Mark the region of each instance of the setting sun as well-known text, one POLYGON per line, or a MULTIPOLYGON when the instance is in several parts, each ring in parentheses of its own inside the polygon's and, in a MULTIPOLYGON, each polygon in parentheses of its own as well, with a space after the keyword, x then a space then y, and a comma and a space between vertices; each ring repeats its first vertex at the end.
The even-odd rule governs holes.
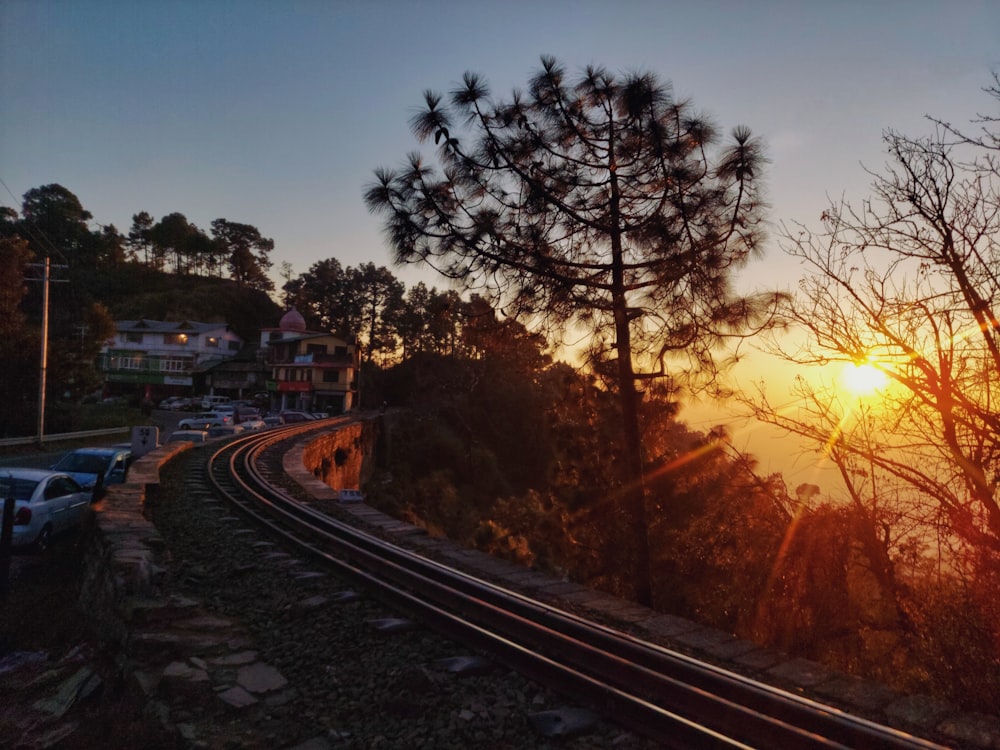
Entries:
POLYGON ((872 365, 866 364, 850 364, 845 367, 841 375, 841 383, 844 388, 851 393, 858 396, 869 395, 880 390, 886 386, 888 379, 884 372, 872 365))

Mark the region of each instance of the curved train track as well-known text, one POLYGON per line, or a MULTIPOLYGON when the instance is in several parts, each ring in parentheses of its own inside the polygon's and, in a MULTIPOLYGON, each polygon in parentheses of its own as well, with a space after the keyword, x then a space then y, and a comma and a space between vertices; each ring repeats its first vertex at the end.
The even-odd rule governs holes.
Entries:
MULTIPOLYGON (((371 589, 381 599, 461 643, 485 651, 517 671, 583 703, 633 731, 672 748, 862 748, 866 750, 931 749, 941 746, 755 681, 589 621, 396 546, 308 507, 283 489, 265 459, 269 450, 318 427, 309 423, 248 435, 226 444, 209 457, 209 477, 216 490, 234 506, 290 543, 325 561, 338 572, 371 589)), ((350 420, 344 417, 323 423, 332 430, 350 420)))

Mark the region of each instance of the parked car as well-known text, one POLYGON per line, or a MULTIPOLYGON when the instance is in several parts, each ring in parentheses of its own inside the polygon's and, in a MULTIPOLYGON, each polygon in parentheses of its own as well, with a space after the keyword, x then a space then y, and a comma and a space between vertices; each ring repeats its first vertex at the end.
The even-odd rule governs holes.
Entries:
POLYGON ((167 408, 172 411, 182 411, 194 408, 200 408, 200 403, 195 403, 190 397, 179 397, 173 401, 171 405, 167 408))
POLYGON ((103 486, 124 482, 132 459, 131 448, 113 447, 88 447, 73 450, 66 453, 50 468, 54 471, 64 472, 73 478, 83 489, 92 490, 97 481, 98 476, 102 477, 103 486))
POLYGON ((283 418, 279 416, 267 416, 263 418, 266 427, 269 428, 279 426, 284 424, 283 418))
POLYGON ((297 423, 301 422, 314 420, 316 418, 311 414, 306 412, 293 410, 280 411, 280 415, 285 424, 297 423))
POLYGON ((190 417, 179 420, 178 429, 196 429, 207 430, 211 427, 232 424, 232 415, 218 412, 202 412, 190 417))
POLYGON ((182 398, 178 396, 171 396, 164 399, 159 403, 158 408, 165 410, 169 410, 173 408, 173 404, 182 398))
POLYGON ((243 425, 222 425, 209 428, 208 433, 208 438, 219 438, 232 437, 245 431, 243 425))
POLYGON ((71 477, 64 473, 31 468, 3 467, 0 471, 0 497, 11 497, 15 498, 14 520, 12 531, 12 546, 18 548, 31 548, 42 553, 48 548, 54 535, 74 527, 79 524, 91 501, 91 493, 83 488, 71 477))
POLYGON ((245 419, 242 419, 238 426, 242 427, 245 431, 257 431, 265 429, 268 426, 264 420, 258 417, 249 417, 245 419))
POLYGON ((208 438, 208 431, 200 430, 195 430, 185 429, 183 430, 176 430, 169 435, 166 441, 167 443, 178 442, 191 442, 197 444, 206 442, 208 438))
POLYGON ((212 396, 204 396, 201 400, 201 408, 204 410, 213 410, 223 404, 228 404, 231 399, 226 396, 218 396, 214 395, 212 396))

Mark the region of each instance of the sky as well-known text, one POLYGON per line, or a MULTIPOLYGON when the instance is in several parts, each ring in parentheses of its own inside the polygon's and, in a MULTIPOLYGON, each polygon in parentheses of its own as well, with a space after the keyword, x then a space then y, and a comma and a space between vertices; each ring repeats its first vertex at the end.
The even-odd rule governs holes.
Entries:
MULTIPOLYGON (((297 276, 319 260, 336 257, 345 267, 370 262, 388 267, 407 284, 447 285, 426 268, 394 268, 376 216, 369 214, 361 198, 377 167, 397 167, 413 149, 431 155, 432 146, 418 144, 406 124, 429 89, 447 93, 467 70, 483 74, 498 97, 524 86, 544 55, 553 55, 572 72, 594 63, 615 72, 651 71, 727 131, 744 124, 765 142, 770 163, 766 175, 771 223, 800 222, 815 227, 830 198, 864 199, 871 181, 862 166, 877 170, 885 163, 881 136, 888 127, 914 136, 930 132, 927 114, 962 125, 991 107, 983 89, 1000 66, 1000 3, 995 0, 837 0, 702 0, 696 3, 665 0, 507 0, 418 0, 0 0, 0 205, 18 208, 25 191, 55 182, 74 192, 97 223, 128 232, 133 214, 144 210, 157 219, 176 211, 207 232, 215 218, 250 224, 275 241, 274 274, 286 260, 297 276)), ((797 272, 774 242, 741 278, 743 288, 794 288, 797 272)))

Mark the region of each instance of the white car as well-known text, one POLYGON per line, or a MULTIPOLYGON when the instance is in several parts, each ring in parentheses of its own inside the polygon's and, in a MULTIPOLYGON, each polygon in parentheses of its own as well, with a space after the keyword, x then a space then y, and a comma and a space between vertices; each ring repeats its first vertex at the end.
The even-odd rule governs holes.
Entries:
POLYGON ((233 419, 231 414, 225 414, 218 412, 204 412, 180 420, 178 424, 178 429, 183 430, 207 430, 215 426, 223 426, 232 424, 233 419))
POLYGON ((49 547, 53 535, 74 527, 80 523, 91 501, 92 493, 81 488, 79 484, 65 473, 29 468, 2 467, 0 471, 0 498, 14 497, 15 501, 12 546, 19 548, 33 547, 36 551, 43 552, 49 547))

